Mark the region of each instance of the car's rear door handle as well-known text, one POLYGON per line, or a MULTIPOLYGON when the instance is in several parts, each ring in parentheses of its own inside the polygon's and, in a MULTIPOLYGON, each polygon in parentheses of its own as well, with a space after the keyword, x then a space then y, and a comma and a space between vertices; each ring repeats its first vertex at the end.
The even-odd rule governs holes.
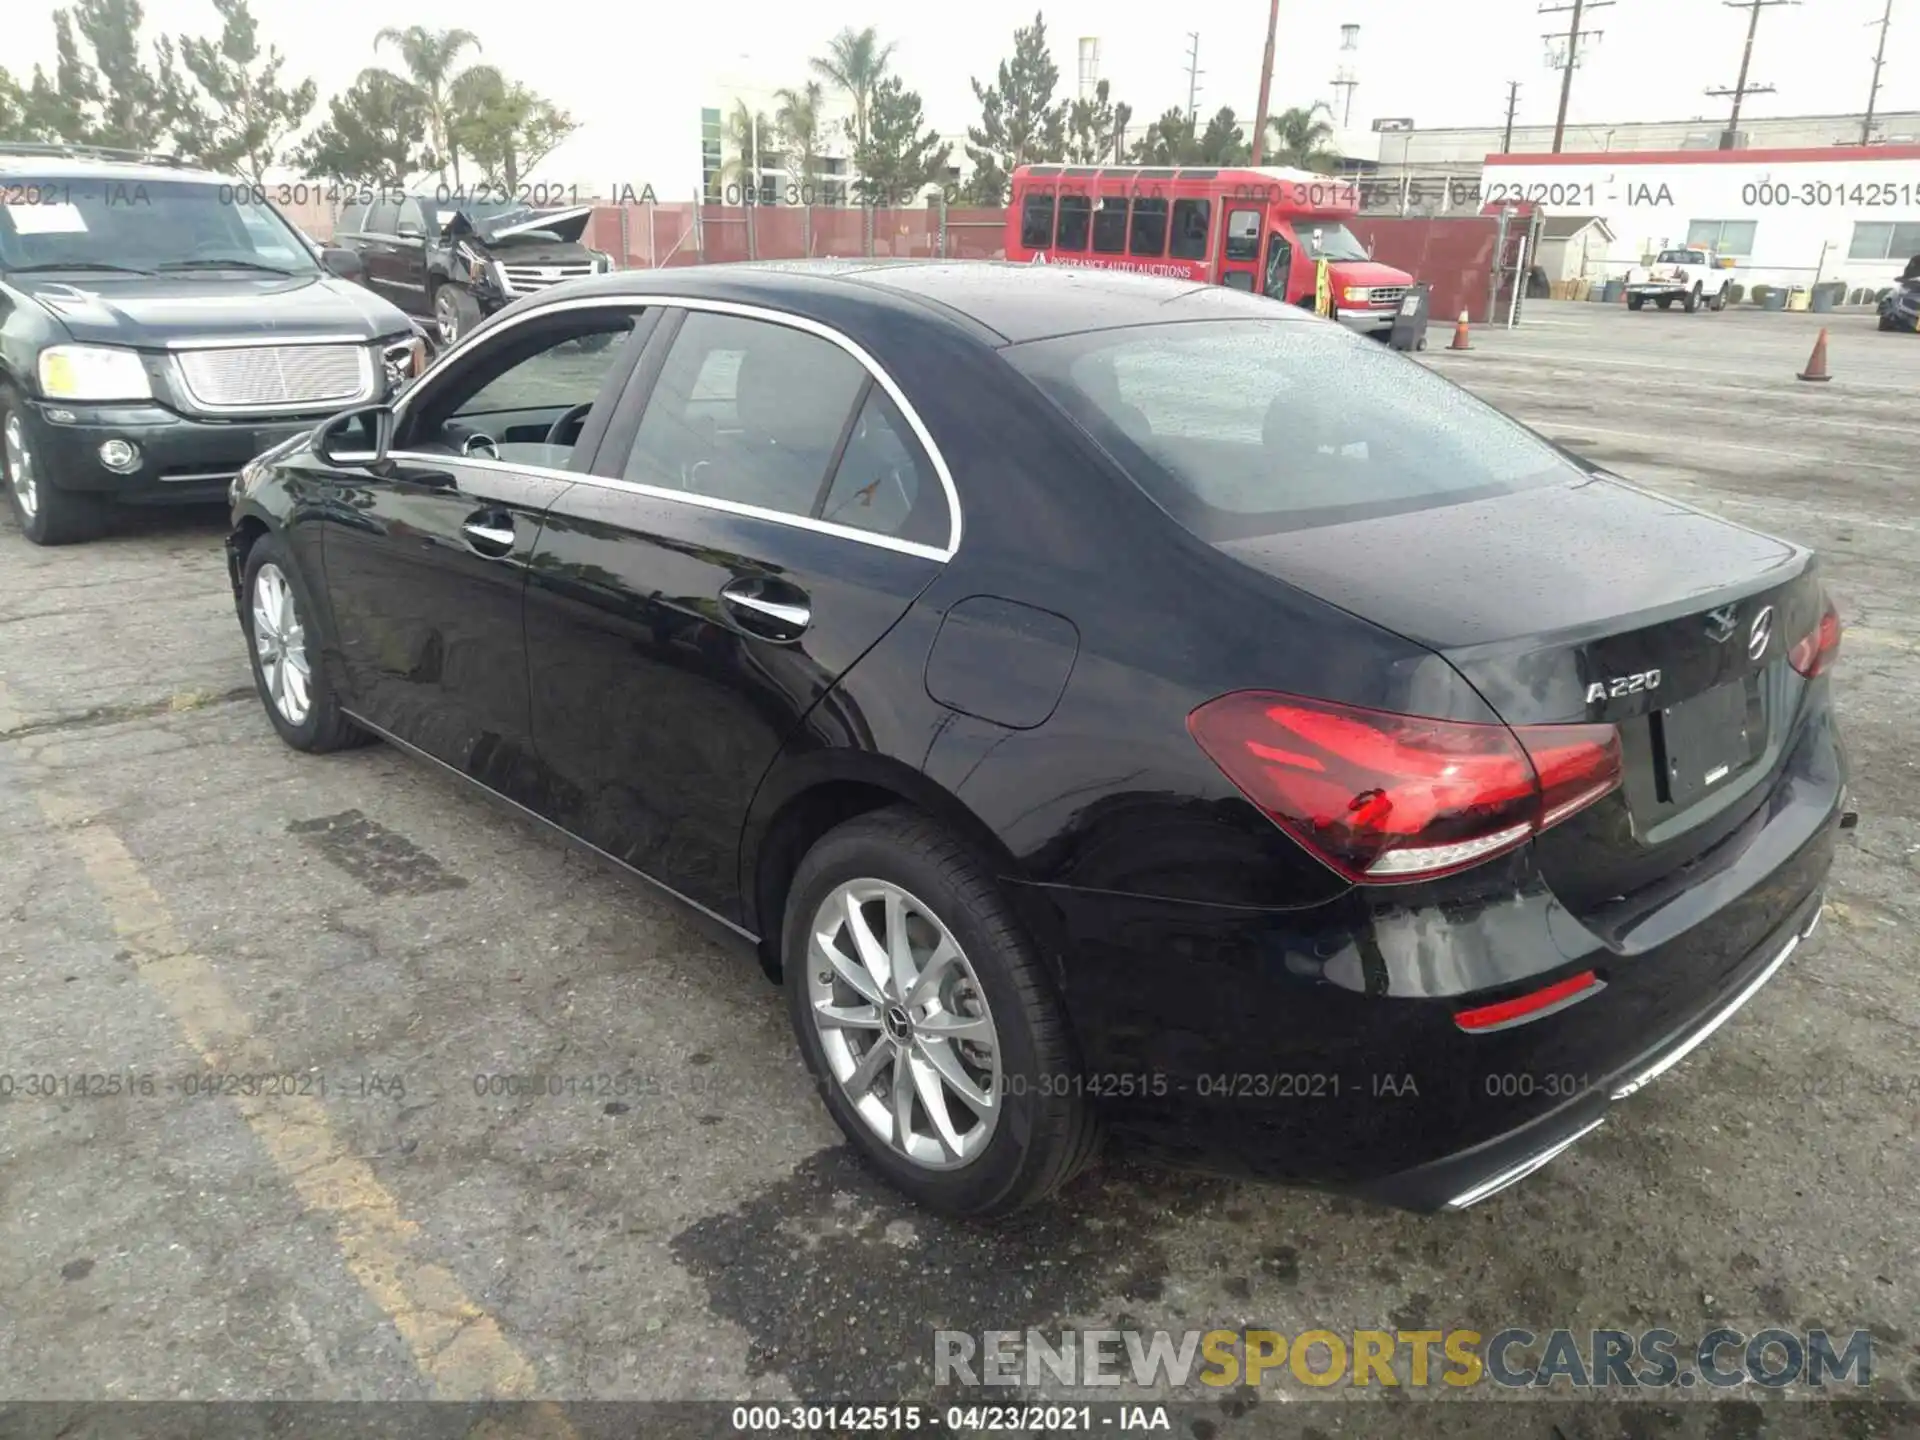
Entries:
POLYGON ((462 533, 471 549, 493 558, 504 557, 512 551, 516 534, 511 516, 497 511, 484 511, 469 517, 462 527, 462 533))
POLYGON ((722 600, 745 628, 772 638, 782 640, 795 638, 807 628, 811 619, 810 605, 804 592, 782 582, 759 579, 737 580, 722 589, 722 600))

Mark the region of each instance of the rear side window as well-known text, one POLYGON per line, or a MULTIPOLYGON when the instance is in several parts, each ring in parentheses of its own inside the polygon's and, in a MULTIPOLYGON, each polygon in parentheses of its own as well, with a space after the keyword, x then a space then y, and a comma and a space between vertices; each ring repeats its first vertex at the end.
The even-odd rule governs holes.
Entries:
POLYGON ((1103 331, 1016 345, 1001 352, 1096 437, 1162 506, 1202 539, 1220 541, 1437 506, 1554 482, 1577 472, 1551 447, 1453 384, 1369 341, 1333 327, 1286 319, 1181 322, 1103 331))
POLYGON ((1056 245, 1061 249, 1081 251, 1087 248, 1091 222, 1092 202, 1090 197, 1082 195, 1065 195, 1060 198, 1056 245))
POLYGON ((1172 214, 1173 222, 1170 255, 1176 258, 1203 259, 1207 256, 1211 209, 1210 201, 1181 199, 1174 202, 1172 214))
POLYGON ((1128 200, 1124 197, 1108 196, 1101 199, 1099 208, 1094 214, 1092 228, 1092 248, 1095 253, 1108 254, 1124 254, 1127 238, 1128 200))
POLYGON ((353 233, 361 231, 367 212, 367 207, 357 204, 349 204, 343 211, 337 228, 340 232, 353 233))
POLYGON ((823 520, 895 538, 935 546, 945 545, 950 531, 946 496, 926 454, 888 394, 877 386, 869 386, 866 400, 854 425, 819 516, 823 520))
POLYGON ((1142 198, 1134 200, 1129 254, 1139 257, 1161 257, 1166 251, 1168 205, 1166 200, 1161 198, 1142 198))
POLYGON ((1022 202, 1020 243, 1024 249, 1046 249, 1052 244, 1054 228, 1054 198, 1051 193, 1030 192, 1022 202))
POLYGON ((865 369, 839 346, 789 325, 696 311, 686 316, 647 404, 623 473, 626 480, 799 516, 814 514, 840 442, 868 378, 865 369))

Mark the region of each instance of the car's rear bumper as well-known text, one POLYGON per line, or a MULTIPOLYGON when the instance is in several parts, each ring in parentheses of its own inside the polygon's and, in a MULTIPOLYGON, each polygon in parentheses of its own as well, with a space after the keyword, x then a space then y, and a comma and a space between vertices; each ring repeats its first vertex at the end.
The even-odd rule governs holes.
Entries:
POLYGON ((256 417, 217 421, 194 420, 155 404, 86 405, 33 402, 45 478, 59 489, 100 493, 128 503, 204 503, 225 501, 231 480, 250 459, 289 436, 311 428, 319 418, 256 417), (100 447, 116 439, 134 446, 137 458, 130 467, 115 470, 103 460, 100 447))
POLYGON ((1626 926, 1587 926, 1525 861, 1512 871, 1490 866, 1426 886, 1354 891, 1321 905, 1290 911, 1187 903, 1047 887, 1020 887, 1021 903, 1060 960, 1061 984, 1091 1087, 1123 1141, 1146 1156, 1194 1168, 1345 1189, 1418 1209, 1444 1207, 1573 1139, 1633 1088, 1750 999, 1760 977, 1817 916, 1846 802, 1845 763, 1823 695, 1807 709, 1767 794, 1740 828, 1693 862, 1693 881, 1626 926), (1461 1011, 1518 997, 1590 971, 1600 982, 1571 1003, 1496 1030, 1467 1030, 1454 1019, 1461 1011))

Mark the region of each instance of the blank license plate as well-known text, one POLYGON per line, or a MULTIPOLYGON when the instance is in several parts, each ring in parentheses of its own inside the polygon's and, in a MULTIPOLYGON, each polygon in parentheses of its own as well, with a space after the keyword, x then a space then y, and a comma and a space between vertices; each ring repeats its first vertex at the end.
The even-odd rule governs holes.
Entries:
POLYGON ((1758 710, 1745 680, 1723 685, 1665 709, 1661 714, 1667 769, 1667 788, 1672 803, 1685 804, 1722 784, 1749 764, 1761 747, 1758 710))

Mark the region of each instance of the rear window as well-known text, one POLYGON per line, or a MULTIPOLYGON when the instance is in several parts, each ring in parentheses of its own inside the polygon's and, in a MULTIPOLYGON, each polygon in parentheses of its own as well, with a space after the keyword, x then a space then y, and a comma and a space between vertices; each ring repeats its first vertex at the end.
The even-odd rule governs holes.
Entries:
POLYGON ((1107 448, 1154 499, 1202 539, 1219 541, 1435 507, 1565 480, 1580 473, 1552 447, 1458 387, 1372 341, 1332 326, 1294 320, 1249 319, 1174 323, 1086 333, 1011 346, 1002 353, 1107 448))
POLYGON ((1660 252, 1657 263, 1701 265, 1706 264, 1706 255, 1702 251, 1671 249, 1660 252))

